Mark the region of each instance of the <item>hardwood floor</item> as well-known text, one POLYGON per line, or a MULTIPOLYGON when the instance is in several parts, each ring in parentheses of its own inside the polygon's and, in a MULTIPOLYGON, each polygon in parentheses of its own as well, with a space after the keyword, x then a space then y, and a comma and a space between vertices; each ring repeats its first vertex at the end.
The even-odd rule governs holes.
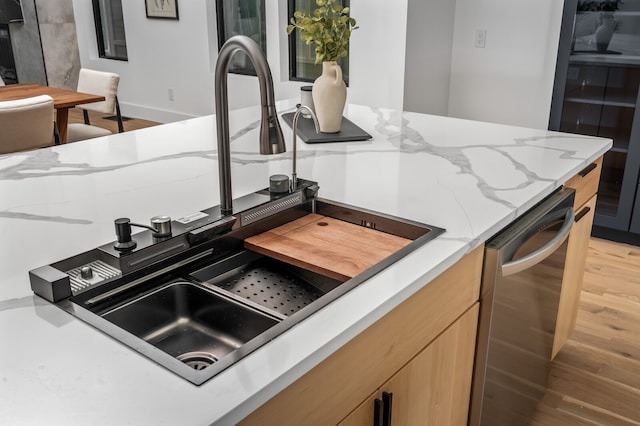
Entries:
MULTIPOLYGON (((91 124, 110 130, 114 133, 118 133, 117 121, 104 119, 105 114, 90 111, 89 114, 91 124)), ((135 118, 131 118, 131 119, 124 121, 123 124, 125 131, 135 130, 162 124, 151 121, 135 118)), ((84 123, 82 110, 78 108, 74 108, 69 111, 69 123, 84 123)))
POLYGON ((536 426, 595 425, 640 425, 640 248, 598 239, 591 239, 580 305, 576 327, 570 339, 554 360, 549 378, 549 388, 531 423, 536 426))

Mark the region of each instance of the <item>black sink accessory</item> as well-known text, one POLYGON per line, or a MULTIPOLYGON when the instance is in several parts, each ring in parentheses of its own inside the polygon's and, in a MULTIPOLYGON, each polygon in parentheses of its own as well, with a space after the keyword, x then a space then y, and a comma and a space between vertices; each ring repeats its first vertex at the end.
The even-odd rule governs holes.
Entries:
POLYGON ((131 222, 129 218, 119 218, 114 221, 117 240, 114 244, 114 249, 124 252, 131 251, 137 246, 136 242, 132 240, 131 235, 131 222))
POLYGON ((137 246, 136 242, 131 239, 131 227, 134 226, 144 228, 152 231, 152 236, 155 238, 163 238, 172 236, 171 225, 171 218, 168 216, 156 216, 151 219, 152 226, 143 225, 143 224, 132 223, 129 218, 119 218, 114 221, 117 239, 117 241, 113 244, 115 249, 122 252, 127 252, 132 250, 137 246))

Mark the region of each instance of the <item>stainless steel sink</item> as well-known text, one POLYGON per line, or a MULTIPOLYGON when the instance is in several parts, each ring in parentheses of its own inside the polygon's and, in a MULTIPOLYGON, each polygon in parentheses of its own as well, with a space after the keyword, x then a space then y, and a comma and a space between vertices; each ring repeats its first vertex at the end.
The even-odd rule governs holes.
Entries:
POLYGON ((107 320, 196 369, 203 369, 240 347, 276 324, 279 320, 193 283, 182 281, 176 281, 163 286, 149 293, 118 306, 102 315, 107 320))
POLYGON ((202 217, 189 224, 174 223, 173 237, 155 240, 148 230, 135 235, 137 248, 126 254, 118 253, 110 243, 87 252, 29 271, 34 292, 182 377, 198 385, 203 383, 419 247, 441 234, 443 229, 315 197, 308 198, 300 192, 276 198, 261 191, 235 202, 245 206, 234 216, 221 217, 217 207, 203 211, 202 217), (244 249, 244 240, 310 214, 314 213, 367 228, 409 239, 410 243, 354 277, 344 282, 244 249))
POLYGON ((196 384, 201 384, 328 303, 327 295, 331 294, 344 283, 241 248, 223 256, 209 255, 187 263, 173 271, 132 281, 108 291, 80 293, 64 302, 60 302, 60 306, 118 340, 137 350, 175 373, 196 384))

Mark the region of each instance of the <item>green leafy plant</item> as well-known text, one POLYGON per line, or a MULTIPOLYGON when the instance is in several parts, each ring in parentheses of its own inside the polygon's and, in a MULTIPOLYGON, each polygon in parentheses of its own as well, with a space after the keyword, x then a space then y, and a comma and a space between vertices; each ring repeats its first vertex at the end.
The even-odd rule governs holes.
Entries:
POLYGON ((287 32, 290 36, 295 29, 299 30, 300 39, 308 45, 315 44, 315 64, 327 61, 335 61, 347 55, 348 42, 352 31, 356 29, 356 20, 349 16, 350 8, 342 6, 338 0, 316 0, 317 7, 310 16, 304 11, 295 11, 294 16, 290 19, 290 23, 287 27, 287 32))

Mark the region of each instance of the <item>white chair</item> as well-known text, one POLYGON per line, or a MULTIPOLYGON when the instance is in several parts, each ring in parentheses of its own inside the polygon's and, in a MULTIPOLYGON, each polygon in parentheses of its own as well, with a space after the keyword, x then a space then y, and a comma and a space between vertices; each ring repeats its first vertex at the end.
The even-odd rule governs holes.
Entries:
POLYGON ((54 118, 54 105, 53 100, 48 94, 24 99, 7 101, 0 101, 0 154, 22 151, 51 146, 58 143, 57 133, 54 118))
POLYGON ((119 81, 119 75, 114 73, 93 70, 82 68, 80 71, 77 89, 78 92, 100 95, 105 97, 105 101, 79 105, 77 107, 83 110, 84 120, 84 124, 78 123, 70 123, 67 127, 67 142, 72 142, 104 136, 112 134, 110 130, 91 125, 89 118, 88 111, 94 111, 113 115, 115 113, 117 119, 119 132, 124 132, 123 122, 117 97, 117 92, 119 81))

